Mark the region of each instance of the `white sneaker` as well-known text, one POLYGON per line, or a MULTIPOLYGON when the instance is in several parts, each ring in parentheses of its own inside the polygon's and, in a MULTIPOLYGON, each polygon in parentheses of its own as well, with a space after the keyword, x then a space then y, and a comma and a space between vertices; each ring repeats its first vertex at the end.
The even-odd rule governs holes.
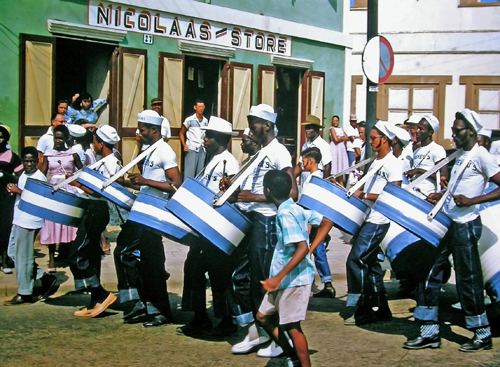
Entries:
POLYGON ((259 346, 269 341, 270 337, 266 335, 262 336, 257 337, 259 338, 252 339, 247 335, 244 339, 243 341, 232 346, 231 351, 234 354, 244 354, 249 353, 256 349, 259 346))
POLYGON ((283 349, 278 345, 277 345, 275 341, 272 341, 267 347, 259 349, 257 352, 257 356, 267 358, 272 358, 277 357, 283 354, 283 349))
POLYGON ((13 273, 13 269, 8 267, 4 267, 2 270, 4 274, 11 274, 13 273))

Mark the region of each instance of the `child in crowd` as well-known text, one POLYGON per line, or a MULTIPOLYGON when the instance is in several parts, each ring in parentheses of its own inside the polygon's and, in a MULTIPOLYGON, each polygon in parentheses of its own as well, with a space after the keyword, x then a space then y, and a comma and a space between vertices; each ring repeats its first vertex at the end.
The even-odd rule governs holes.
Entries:
MULTIPOLYGON (((13 223, 11 237, 15 246, 15 257, 16 277, 18 288, 18 294, 13 298, 5 303, 5 305, 16 305, 35 302, 38 299, 33 295, 33 291, 35 280, 35 271, 41 271, 34 262, 34 241, 38 232, 43 225, 44 221, 43 219, 27 213, 19 209, 20 196, 24 188, 28 178, 34 179, 47 182, 47 179, 43 173, 37 169, 38 159, 38 150, 34 147, 27 147, 22 150, 21 155, 24 170, 19 179, 18 184, 10 183, 7 186, 7 191, 12 194, 16 194, 13 223)), ((57 290, 57 281, 55 276, 45 272, 41 278, 41 296, 45 297, 53 293, 57 290)))
MULTIPOLYGON (((315 265, 324 287, 322 290, 314 294, 313 297, 320 298, 335 298, 336 292, 332 284, 333 280, 326 253, 326 245, 329 241, 329 235, 326 240, 320 243, 313 251, 315 265)), ((302 153, 302 164, 304 172, 309 172, 309 174, 302 184, 302 190, 309 182, 313 176, 323 178, 323 172, 318 168, 319 162, 321 162, 322 157, 321 152, 317 147, 312 147, 305 149, 302 153)), ((309 238, 311 242, 317 234, 318 226, 312 226, 311 229, 309 238)))
POLYGON ((277 206, 276 227, 278 240, 272 259, 269 278, 261 282, 263 287, 267 291, 260 306, 256 317, 258 321, 266 330, 276 343, 280 345, 289 358, 289 362, 299 366, 307 367, 311 365, 306 338, 301 328, 300 322, 305 318, 314 278, 314 266, 308 250, 308 223, 319 224, 322 218, 314 212, 307 211, 293 202, 289 195, 292 185, 290 176, 285 172, 277 170, 271 170, 265 174, 263 184, 265 197, 277 206), (289 345, 287 333, 293 344, 293 348, 289 345), (276 324, 276 313, 278 317, 276 324))

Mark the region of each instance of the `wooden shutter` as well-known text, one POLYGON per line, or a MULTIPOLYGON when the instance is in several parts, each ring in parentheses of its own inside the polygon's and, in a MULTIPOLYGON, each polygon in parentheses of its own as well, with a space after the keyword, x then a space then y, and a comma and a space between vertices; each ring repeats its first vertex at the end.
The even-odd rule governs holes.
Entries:
POLYGON ((299 137, 300 144, 296 145, 298 150, 305 141, 305 133, 304 128, 299 122, 304 121, 308 115, 313 115, 319 118, 323 123, 324 105, 324 83, 325 75, 323 72, 315 71, 309 71, 304 73, 304 74, 300 88, 300 109, 298 125, 298 131, 300 131, 300 139, 299 137))
POLYGON ((267 104, 274 108, 275 104, 275 95, 276 89, 275 84, 276 72, 275 67, 271 66, 259 65, 258 70, 258 103, 262 103, 267 104))
POLYGON ((137 128, 137 114, 143 110, 146 106, 146 90, 147 73, 146 75, 147 54, 146 50, 123 48, 119 48, 118 53, 118 70, 117 74, 118 78, 117 85, 119 96, 117 103, 117 128, 122 139, 121 144, 124 163, 128 163, 133 157, 137 151, 137 144, 135 138, 135 132, 137 128))
POLYGON ((54 64, 55 44, 53 38, 33 36, 23 36, 21 39, 21 60, 22 66, 20 69, 21 76, 20 91, 20 119, 19 123, 21 128, 20 147, 28 145, 36 145, 39 136, 45 133, 49 125, 54 101, 54 64))
POLYGON ((229 105, 229 121, 232 122, 234 130, 244 130, 248 125, 247 119, 246 117, 251 106, 252 92, 252 64, 230 64, 230 82, 229 105))

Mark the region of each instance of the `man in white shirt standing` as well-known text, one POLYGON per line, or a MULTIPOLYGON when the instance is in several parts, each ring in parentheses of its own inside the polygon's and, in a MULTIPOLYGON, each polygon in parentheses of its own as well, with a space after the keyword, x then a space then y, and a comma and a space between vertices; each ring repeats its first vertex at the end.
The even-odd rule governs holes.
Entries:
POLYGON ((37 145, 37 149, 39 153, 39 162, 41 162, 41 158, 47 150, 53 149, 54 142, 53 131, 54 127, 66 124, 66 122, 63 114, 56 113, 51 116, 51 125, 48 129, 46 133, 42 135, 38 141, 37 145))
MULTIPOLYGON (((165 268, 165 257, 161 235, 140 224, 127 220, 124 224, 117 240, 117 246, 114 252, 115 264, 117 273, 120 302, 136 301, 139 297, 142 303, 136 302, 134 307, 124 315, 124 323, 138 323, 143 322, 143 327, 153 327, 162 325, 173 321, 167 292, 166 281, 168 277, 165 268), (140 250, 140 259, 137 258, 137 250, 140 250)), ((144 159, 142 174, 135 174, 129 175, 132 184, 140 186, 141 192, 156 196, 166 196, 173 194, 181 182, 180 173, 177 166, 175 153, 169 145, 162 139, 161 132, 162 117, 156 112, 151 110, 146 110, 138 114, 139 129, 143 143, 151 145, 162 140, 155 150, 144 159)))
POLYGON ((170 123, 168 119, 164 116, 163 115, 163 100, 157 97, 151 100, 151 110, 152 110, 158 113, 163 119, 163 121, 161 127, 161 133, 164 139, 167 141, 171 138, 171 134, 170 123))
POLYGON ((203 146, 204 131, 200 128, 207 126, 208 120, 203 115, 205 108, 205 103, 201 100, 196 100, 196 101, 193 107, 195 113, 185 119, 179 133, 179 137, 183 150, 186 154, 184 162, 184 178, 197 176, 198 174, 203 168, 205 164, 205 150, 203 146))
POLYGON ((419 284, 417 298, 417 306, 414 312, 414 317, 420 324, 420 335, 416 338, 405 342, 403 347, 407 349, 440 348, 441 343, 439 332, 438 311, 439 297, 443 281, 443 268, 451 252, 456 276, 456 286, 462 309, 465 314, 465 326, 474 332, 473 338, 460 346, 459 351, 471 352, 492 348, 491 332, 484 305, 484 290, 481 263, 478 251, 478 241, 481 236, 482 226, 478 205, 500 199, 500 187, 484 195, 484 189, 488 180, 500 186, 500 170, 493 156, 484 148, 477 144, 477 134, 482 126, 479 115, 474 111, 467 109, 456 113, 452 129, 452 136, 457 148, 464 153, 457 158, 451 172, 450 181, 446 192, 433 193, 428 196, 429 202, 436 203, 445 195, 443 211, 452 219, 452 223, 441 243, 440 252, 427 279, 419 284))

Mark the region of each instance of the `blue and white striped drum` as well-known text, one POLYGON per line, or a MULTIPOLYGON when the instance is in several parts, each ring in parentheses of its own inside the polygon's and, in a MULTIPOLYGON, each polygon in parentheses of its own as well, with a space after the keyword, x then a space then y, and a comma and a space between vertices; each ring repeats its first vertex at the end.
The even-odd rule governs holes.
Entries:
POLYGON ((171 198, 167 203, 167 207, 171 212, 222 251, 229 255, 233 252, 243 239, 246 232, 250 229, 251 223, 242 213, 231 204, 227 202, 219 207, 214 207, 213 204, 215 193, 196 180, 191 178, 187 178, 182 185, 171 198))
POLYGON ((128 218, 130 220, 144 225, 155 230, 165 236, 180 242, 187 244, 193 239, 197 237, 196 233, 188 226, 166 209, 166 206, 168 199, 145 193, 139 193, 131 208, 128 218))
POLYGON ((433 246, 437 246, 448 230, 452 220, 445 214, 440 211, 433 220, 429 221, 427 215, 433 208, 432 204, 397 186, 391 183, 387 183, 374 205, 373 208, 388 218, 427 242, 433 246))
MULTIPOLYGON (((500 301, 500 223, 499 219, 500 209, 500 200, 486 203, 480 205, 480 215, 482 223, 482 233, 478 245, 483 275, 483 279, 486 291, 494 303, 500 301)), ((498 187, 491 183, 485 191, 485 193, 491 192, 498 187)))
POLYGON ((126 188, 119 184, 114 182, 103 190, 102 188, 103 182, 107 180, 107 178, 99 172, 85 166, 76 181, 82 185, 90 189, 95 193, 105 198, 120 207, 126 210, 130 210, 136 198, 136 196, 126 188))
POLYGON ((300 198, 298 204, 308 209, 316 211, 333 222, 336 227, 350 234, 355 235, 359 230, 370 211, 370 207, 361 200, 353 196, 348 197, 345 189, 333 183, 318 177, 312 177, 310 181, 305 185, 300 198))
POLYGON ((84 198, 63 190, 63 189, 53 192, 53 186, 46 182, 29 178, 27 181, 20 198, 19 207, 21 210, 38 217, 58 223, 70 226, 78 227, 85 212, 89 200, 84 198))

